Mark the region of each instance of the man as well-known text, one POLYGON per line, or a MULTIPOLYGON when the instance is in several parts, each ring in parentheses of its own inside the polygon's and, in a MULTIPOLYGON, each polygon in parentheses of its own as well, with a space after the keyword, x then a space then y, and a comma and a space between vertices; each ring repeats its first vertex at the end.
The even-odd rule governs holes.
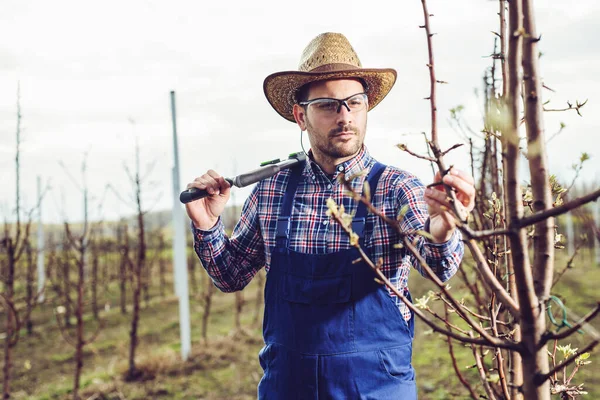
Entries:
MULTIPOLYGON (((396 72, 391 69, 363 69, 355 52, 342 34, 326 33, 314 38, 302 54, 299 70, 272 74, 264 82, 265 95, 275 111, 307 132, 311 147, 307 162, 297 168, 285 170, 257 184, 244 205, 240 219, 230 239, 225 235, 220 216, 230 195, 229 184, 215 171, 210 170, 187 186, 207 190, 210 196, 186 205, 193 224, 196 252, 217 287, 228 292, 243 289, 263 265, 267 271, 263 333, 266 344, 258 356, 264 373, 258 388, 258 398, 266 399, 417 399, 413 369, 411 365, 413 320, 410 310, 385 287, 375 282, 373 273, 364 262, 356 262, 359 253, 350 246, 348 235, 326 215, 328 198, 344 205, 346 213, 354 215, 353 230, 359 234, 361 244, 373 260, 383 259, 382 270, 397 287, 408 296, 407 281, 411 266, 421 270, 414 257, 405 249, 395 245, 402 241, 399 234, 348 196, 338 178, 342 172, 346 178, 358 174, 351 184, 355 190, 362 190, 365 180, 370 183, 373 205, 390 218, 396 218, 404 206, 402 224, 404 233, 425 229, 431 234, 431 240, 412 234, 418 249, 438 276, 445 281, 455 273, 463 255, 463 246, 442 188, 426 190, 418 179, 405 171, 378 163, 369 154, 363 143, 366 131, 367 113, 385 97, 395 82, 396 72)), ((469 211, 473 208, 475 191, 472 178, 456 169, 442 180, 455 189, 460 202, 469 211)))

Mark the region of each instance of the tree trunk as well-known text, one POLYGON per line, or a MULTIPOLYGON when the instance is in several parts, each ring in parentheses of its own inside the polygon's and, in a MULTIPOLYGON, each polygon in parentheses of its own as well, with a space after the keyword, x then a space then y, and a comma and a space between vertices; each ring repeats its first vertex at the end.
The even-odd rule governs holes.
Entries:
POLYGON ((10 399, 10 384, 11 376, 10 376, 12 364, 11 356, 12 348, 12 339, 14 334, 18 335, 18 332, 13 332, 13 315, 10 309, 9 302, 12 302, 14 291, 14 276, 16 260, 15 259, 15 250, 13 242, 10 238, 5 238, 7 247, 8 259, 4 290, 6 313, 5 326, 6 336, 4 342, 4 355, 3 378, 3 399, 10 399))
POLYGON ((207 332, 209 319, 210 315, 212 302, 212 298, 214 291, 214 286, 212 280, 207 276, 206 282, 206 286, 204 296, 204 307, 202 321, 202 336, 204 340, 205 344, 208 344, 207 332))
POLYGON ((151 275, 153 262, 150 262, 145 265, 145 269, 143 272, 143 286, 144 304, 147 309, 149 307, 150 297, 150 293, 149 291, 151 283, 151 275))
POLYGON ((161 297, 165 297, 166 279, 166 261, 163 256, 163 251, 165 247, 165 242, 162 233, 159 233, 159 239, 158 248, 159 254, 158 258, 159 260, 159 271, 160 289, 159 287, 161 297))
POLYGON ((198 284, 196 278, 196 265, 197 259, 193 253, 192 251, 192 253, 188 255, 188 261, 187 263, 188 267, 188 271, 190 279, 192 290, 194 294, 198 293, 198 284))
POLYGON ((79 400, 80 379, 83 366, 83 349, 85 344, 84 339, 84 320, 83 322, 84 304, 83 300, 85 284, 85 257, 86 253, 85 245, 82 245, 80 249, 80 257, 78 261, 78 271, 77 294, 77 305, 75 310, 77 325, 77 335, 75 351, 75 371, 74 375, 73 400, 79 400))
POLYGON ((34 290, 35 268, 33 253, 33 249, 29 240, 27 240, 25 246, 27 270, 26 275, 26 304, 25 325, 29 336, 33 333, 33 324, 31 320, 31 313, 35 303, 36 294, 34 290))
POLYGON ((136 176, 136 196, 138 211, 138 249, 136 262, 133 269, 134 286, 133 301, 133 312, 130 336, 130 343, 129 366, 128 376, 131 380, 136 379, 139 373, 136 368, 135 363, 135 354, 138 341, 137 329, 139 324, 140 302, 140 298, 142 287, 142 272, 144 272, 146 248, 145 241, 144 218, 144 214, 142 210, 141 197, 141 183, 139 179, 139 167, 136 176))
POLYGON ((121 251, 120 257, 119 274, 120 296, 120 308, 122 314, 126 314, 126 290, 127 278, 128 274, 127 271, 129 252, 129 245, 127 225, 126 223, 123 223, 118 231, 119 238, 118 241, 121 251))
MULTIPOLYGON (((531 304, 531 325, 522 326, 523 340, 527 350, 523 353, 524 381, 524 394, 526 399, 550 399, 550 382, 546 380, 540 383, 534 378, 549 371, 549 362, 546 346, 539 346, 543 333, 547 330, 544 311, 546 298, 548 298, 553 276, 554 248, 554 218, 547 218, 535 225, 534 230, 533 285, 527 287, 535 289, 536 302, 531 304)), ((538 64, 539 50, 537 44, 538 39, 536 31, 532 0, 521 0, 523 5, 523 58, 525 121, 527 134, 529 167, 530 171, 534 213, 552 208, 552 198, 550 189, 543 121, 542 95, 538 64)))
POLYGON ((99 312, 98 307, 98 301, 97 297, 98 293, 98 276, 99 258, 99 254, 97 244, 94 244, 92 251, 92 260, 91 287, 91 304, 93 316, 97 321, 99 312))
POLYGON ((263 272, 259 271, 256 276, 257 280, 256 282, 257 286, 256 292, 255 307, 253 321, 253 326, 258 326, 260 320, 263 301, 264 277, 263 272))
POLYGON ((243 292, 241 291, 236 291, 235 294, 236 305, 235 310, 235 327, 236 331, 240 332, 242 327, 241 322, 241 317, 244 304, 244 299, 243 292))
POLYGON ((65 307, 64 321, 65 327, 70 327, 71 323, 72 303, 70 295, 71 287, 70 276, 70 260, 71 262, 69 251, 68 239, 65 238, 63 245, 62 270, 63 291, 65 307))

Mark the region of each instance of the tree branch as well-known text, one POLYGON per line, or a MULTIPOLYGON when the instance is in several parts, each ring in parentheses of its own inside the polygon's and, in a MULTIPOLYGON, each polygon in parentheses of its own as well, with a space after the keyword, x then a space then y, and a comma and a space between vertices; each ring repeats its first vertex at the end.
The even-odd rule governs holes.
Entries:
POLYGON ((409 150, 407 146, 404 144, 398 144, 397 146, 400 150, 404 151, 417 158, 425 160, 432 162, 436 162, 435 158, 427 156, 420 155, 409 150))
POLYGON ((517 225, 520 229, 537 223, 548 218, 563 214, 573 209, 592 201, 594 201, 600 197, 600 189, 597 190, 588 194, 575 199, 563 204, 563 205, 539 212, 527 217, 521 218, 517 225))
POLYGON ((593 309, 579 321, 574 325, 568 329, 559 333, 546 332, 542 337, 541 343, 542 347, 546 343, 551 340, 558 340, 563 339, 568 337, 579 330, 582 326, 594 318, 600 311, 600 303, 599 301, 594 309, 593 309))
POLYGON ((537 374, 534 379, 534 383, 538 386, 542 385, 542 384, 560 370, 576 361, 579 356, 591 350, 599 343, 598 338, 589 344, 580 351, 578 351, 570 357, 554 367, 548 373, 542 374, 537 374))
MULTIPOLYGON (((357 249, 361 257, 374 272, 379 280, 384 284, 400 299, 404 302, 409 309, 435 331, 451 337, 464 343, 470 343, 488 347, 497 347, 515 350, 519 349, 516 344, 496 338, 491 342, 485 339, 477 339, 473 337, 466 337, 459 335, 454 332, 439 327, 432 322, 399 291, 373 262, 364 251, 358 242, 354 243, 350 244, 357 249)), ((351 229, 345 225, 340 215, 336 212, 332 212, 331 216, 342 228, 348 235, 352 237, 353 233, 351 229)))

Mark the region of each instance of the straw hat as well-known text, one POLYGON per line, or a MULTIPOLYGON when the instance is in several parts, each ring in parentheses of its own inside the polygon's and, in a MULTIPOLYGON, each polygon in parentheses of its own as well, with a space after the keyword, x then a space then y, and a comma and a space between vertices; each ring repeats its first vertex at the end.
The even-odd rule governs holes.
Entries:
POLYGON ((369 111, 373 108, 388 94, 395 82, 397 75, 395 69, 363 69, 360 61, 356 53, 345 36, 338 33, 323 33, 314 38, 303 51, 299 66, 298 71, 287 71, 271 74, 264 80, 263 89, 268 101, 280 115, 291 122, 295 122, 292 110, 295 103, 297 91, 305 84, 316 81, 346 78, 361 78, 367 85, 367 93, 369 101, 369 111))

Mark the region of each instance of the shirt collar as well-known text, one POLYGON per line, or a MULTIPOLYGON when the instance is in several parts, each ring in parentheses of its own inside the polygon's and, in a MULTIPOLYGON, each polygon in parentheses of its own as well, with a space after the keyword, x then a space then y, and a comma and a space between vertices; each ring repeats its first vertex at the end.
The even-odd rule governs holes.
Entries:
POLYGON ((368 168, 373 164, 374 160, 370 155, 367 148, 363 145, 361 149, 356 156, 342 163, 336 165, 335 172, 331 179, 314 160, 312 150, 309 150, 308 156, 308 160, 305 171, 306 172, 313 177, 317 177, 321 176, 328 179, 336 180, 340 173, 344 173, 346 177, 349 177, 359 173, 363 170, 368 168))

